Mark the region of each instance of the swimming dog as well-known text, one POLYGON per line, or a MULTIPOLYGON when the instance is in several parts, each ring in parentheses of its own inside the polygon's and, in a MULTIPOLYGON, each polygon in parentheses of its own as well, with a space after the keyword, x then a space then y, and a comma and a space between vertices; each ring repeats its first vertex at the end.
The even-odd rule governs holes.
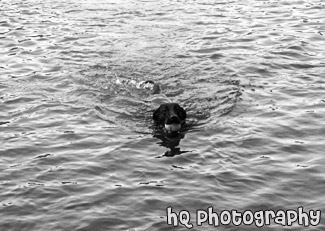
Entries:
POLYGON ((153 119, 156 125, 160 128, 164 128, 167 133, 177 133, 182 127, 185 123, 186 118, 187 116, 186 112, 179 104, 175 103, 163 103, 153 113, 153 119))
POLYGON ((137 82, 137 81, 130 79, 126 79, 116 77, 115 84, 120 85, 127 87, 131 87, 132 88, 149 90, 152 95, 156 95, 151 101, 160 104, 159 108, 154 111, 153 115, 153 119, 155 124, 158 128, 162 128, 169 134, 177 134, 185 123, 185 120, 187 116, 186 112, 180 105, 176 103, 167 102, 165 101, 169 101, 164 94, 160 94, 161 90, 159 84, 158 84, 151 80, 137 82))

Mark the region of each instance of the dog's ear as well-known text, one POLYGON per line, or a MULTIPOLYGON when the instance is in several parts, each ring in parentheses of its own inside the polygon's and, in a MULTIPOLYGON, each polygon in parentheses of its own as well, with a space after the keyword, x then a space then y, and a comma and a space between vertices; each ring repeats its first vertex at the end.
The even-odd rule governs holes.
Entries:
POLYGON ((178 105, 177 108, 178 113, 179 111, 179 116, 181 120, 185 120, 187 116, 186 112, 182 107, 178 105))
POLYGON ((152 117, 155 122, 158 122, 159 120, 160 111, 160 107, 153 112, 153 117, 152 117))

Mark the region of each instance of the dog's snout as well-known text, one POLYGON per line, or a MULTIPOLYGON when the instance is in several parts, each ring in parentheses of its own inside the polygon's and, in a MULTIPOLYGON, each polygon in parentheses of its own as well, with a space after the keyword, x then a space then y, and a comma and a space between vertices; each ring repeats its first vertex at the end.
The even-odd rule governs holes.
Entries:
POLYGON ((175 115, 173 115, 169 118, 172 120, 178 120, 178 117, 175 115))
POLYGON ((179 116, 173 115, 171 116, 167 119, 167 124, 180 123, 180 121, 178 117, 179 116))

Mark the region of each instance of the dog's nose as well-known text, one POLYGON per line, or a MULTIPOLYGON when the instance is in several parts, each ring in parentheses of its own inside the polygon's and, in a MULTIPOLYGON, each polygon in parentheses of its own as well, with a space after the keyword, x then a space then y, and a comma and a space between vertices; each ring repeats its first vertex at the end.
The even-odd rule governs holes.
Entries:
POLYGON ((178 117, 174 115, 170 117, 168 121, 169 124, 176 123, 180 123, 180 121, 178 117))

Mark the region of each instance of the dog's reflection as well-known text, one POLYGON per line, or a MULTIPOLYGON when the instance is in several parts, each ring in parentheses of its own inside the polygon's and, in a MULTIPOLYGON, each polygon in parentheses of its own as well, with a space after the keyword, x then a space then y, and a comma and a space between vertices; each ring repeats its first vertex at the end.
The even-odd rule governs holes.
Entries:
POLYGON ((158 138, 160 141, 158 144, 167 148, 168 150, 161 156, 160 156, 156 158, 167 157, 172 157, 178 155, 180 155, 190 151, 182 151, 179 146, 180 142, 185 136, 185 134, 183 133, 178 132, 176 133, 167 133, 158 131, 160 132, 154 132, 153 137, 154 137, 158 138))

